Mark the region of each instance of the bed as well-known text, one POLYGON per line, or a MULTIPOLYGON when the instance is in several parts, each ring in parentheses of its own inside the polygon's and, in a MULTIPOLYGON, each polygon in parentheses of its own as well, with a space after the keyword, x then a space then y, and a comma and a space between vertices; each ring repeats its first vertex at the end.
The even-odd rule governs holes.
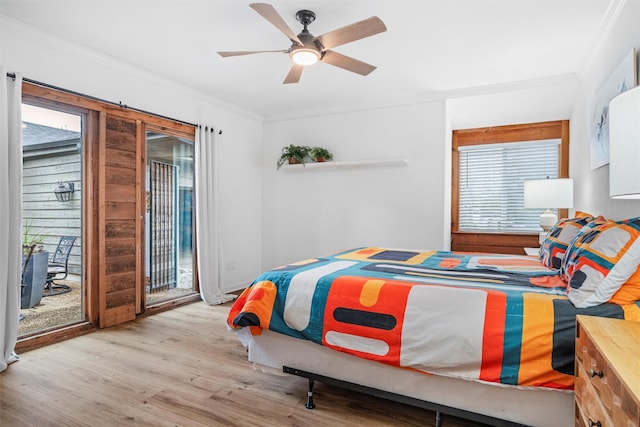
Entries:
POLYGON ((249 360, 259 366, 310 377, 310 392, 314 380, 335 380, 344 385, 362 387, 392 398, 405 397, 410 404, 421 402, 440 413, 466 417, 491 424, 572 425, 575 316, 579 314, 640 320, 640 308, 633 279, 640 279, 637 269, 640 253, 640 221, 612 226, 619 241, 621 228, 633 228, 635 241, 616 253, 617 259, 595 273, 593 229, 606 238, 599 222, 579 220, 553 229, 539 257, 363 247, 293 263, 263 273, 244 291, 230 309, 227 323, 249 349, 249 360), (610 289, 586 289, 594 284, 605 283, 610 289), (612 273, 620 283, 617 288, 610 283, 612 273), (577 252, 591 260, 580 259, 577 252))

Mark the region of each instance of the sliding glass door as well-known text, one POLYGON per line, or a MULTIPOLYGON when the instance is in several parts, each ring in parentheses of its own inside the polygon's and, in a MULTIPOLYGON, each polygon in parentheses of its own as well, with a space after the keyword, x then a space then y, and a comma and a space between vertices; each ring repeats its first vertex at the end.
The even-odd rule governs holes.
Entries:
POLYGON ((53 104, 33 105, 23 104, 23 136, 22 237, 21 319, 19 325, 19 336, 26 336, 46 330, 51 330, 73 323, 85 320, 82 247, 83 225, 83 202, 82 198, 83 178, 83 115, 53 104))
POLYGON ((109 104, 36 84, 23 83, 23 159, 22 212, 24 252, 20 284, 22 304, 17 350, 31 349, 80 334, 95 328, 104 328, 134 319, 138 315, 197 300, 198 285, 195 273, 193 204, 194 192, 194 126, 109 104))

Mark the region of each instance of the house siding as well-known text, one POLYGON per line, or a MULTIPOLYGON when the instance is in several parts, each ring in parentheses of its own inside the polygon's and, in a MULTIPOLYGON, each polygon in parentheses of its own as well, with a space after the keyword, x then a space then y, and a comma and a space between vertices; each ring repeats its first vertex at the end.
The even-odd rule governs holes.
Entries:
POLYGON ((53 156, 31 158, 26 156, 23 161, 23 221, 36 233, 40 234, 43 238, 43 249, 51 253, 55 250, 61 236, 73 236, 78 238, 71 252, 69 259, 69 273, 81 275, 82 201, 82 168, 81 155, 79 151, 75 153, 53 156), (74 183, 75 189, 70 202, 58 202, 53 191, 59 181, 74 183))

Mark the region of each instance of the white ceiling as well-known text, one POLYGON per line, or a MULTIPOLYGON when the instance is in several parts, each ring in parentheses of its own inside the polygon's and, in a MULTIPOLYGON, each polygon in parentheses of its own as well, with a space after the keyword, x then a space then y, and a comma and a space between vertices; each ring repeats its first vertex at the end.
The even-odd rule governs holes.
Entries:
POLYGON ((608 20, 613 0, 274 0, 270 2, 296 34, 302 29, 294 16, 299 9, 311 9, 318 16, 308 30, 318 35, 375 15, 385 21, 387 32, 335 48, 338 52, 377 66, 377 70, 365 77, 322 63, 306 68, 298 84, 282 85, 291 63, 287 54, 273 53, 225 58, 216 55, 218 50, 258 50, 287 49, 290 43, 285 36, 248 6, 249 2, 234 0, 0 0, 0 11, 4 14, 64 38, 236 105, 270 119, 427 99, 444 94, 464 94, 483 87, 507 84, 512 85, 576 74, 586 62, 608 20))

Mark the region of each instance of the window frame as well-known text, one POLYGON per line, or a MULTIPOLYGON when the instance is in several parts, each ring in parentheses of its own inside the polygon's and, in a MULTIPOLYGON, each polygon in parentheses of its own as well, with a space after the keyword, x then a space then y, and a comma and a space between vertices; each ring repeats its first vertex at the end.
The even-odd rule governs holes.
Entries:
MULTIPOLYGON (((538 233, 473 232, 459 230, 460 176, 460 160, 459 147, 467 146, 553 139, 560 139, 559 149, 559 163, 558 178, 569 178, 569 120, 556 121, 456 130, 452 131, 452 173, 451 206, 451 251, 473 251, 524 254, 524 247, 538 247, 538 233)), ((558 209, 558 216, 562 218, 568 215, 568 209, 558 209)))

